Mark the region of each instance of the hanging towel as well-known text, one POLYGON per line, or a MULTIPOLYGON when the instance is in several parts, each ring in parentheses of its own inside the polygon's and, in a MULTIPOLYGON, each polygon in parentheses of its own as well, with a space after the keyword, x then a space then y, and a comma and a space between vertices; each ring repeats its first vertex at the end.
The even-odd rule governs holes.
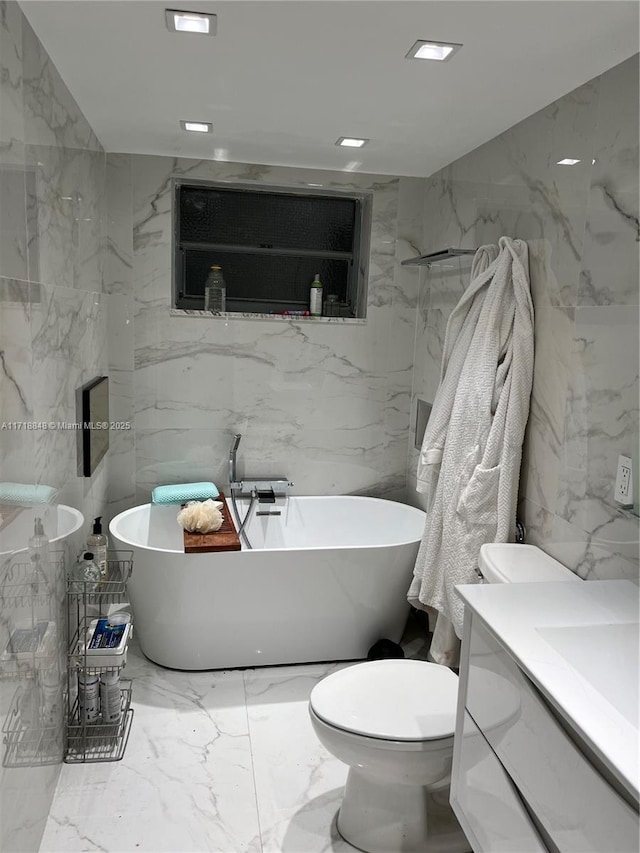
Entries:
POLYGON ((486 542, 507 542, 513 539, 521 457, 533 376, 534 336, 534 315, 530 292, 527 244, 502 236, 498 246, 484 246, 475 254, 470 285, 449 318, 445 339, 440 382, 422 444, 417 473, 417 490, 427 495, 427 517, 408 598, 415 607, 431 606, 439 612, 431 655, 438 662, 455 666, 459 645, 450 640, 462 636, 463 605, 453 589, 456 584, 476 582, 480 546, 486 542))

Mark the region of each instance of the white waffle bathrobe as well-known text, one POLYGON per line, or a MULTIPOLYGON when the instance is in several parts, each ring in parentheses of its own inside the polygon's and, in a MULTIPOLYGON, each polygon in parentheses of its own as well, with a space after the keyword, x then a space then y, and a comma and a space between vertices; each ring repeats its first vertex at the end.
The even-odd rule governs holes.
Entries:
POLYGON ((502 236, 498 246, 483 246, 474 257, 471 283, 448 320, 440 381, 419 457, 417 490, 428 495, 427 518, 408 599, 416 607, 427 605, 439 612, 431 655, 439 663, 456 665, 459 648, 447 619, 458 637, 462 636, 463 605, 453 589, 456 584, 476 582, 480 546, 486 542, 504 542, 513 540, 523 439, 528 416, 534 361, 534 317, 529 284, 527 244, 502 236))

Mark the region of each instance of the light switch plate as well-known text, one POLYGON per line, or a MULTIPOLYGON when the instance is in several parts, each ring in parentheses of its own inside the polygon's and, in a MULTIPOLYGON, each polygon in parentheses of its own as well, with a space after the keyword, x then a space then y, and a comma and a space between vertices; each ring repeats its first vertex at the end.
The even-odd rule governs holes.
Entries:
POLYGON ((414 445, 416 449, 421 450, 423 439, 426 428, 432 409, 432 405, 423 399, 417 398, 416 415, 416 419, 414 441, 414 445))

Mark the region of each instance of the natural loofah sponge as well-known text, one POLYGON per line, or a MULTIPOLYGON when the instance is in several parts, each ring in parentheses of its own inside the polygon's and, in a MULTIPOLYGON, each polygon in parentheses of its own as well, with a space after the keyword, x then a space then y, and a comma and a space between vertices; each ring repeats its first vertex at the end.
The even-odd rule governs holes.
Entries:
POLYGON ((219 530, 223 523, 223 517, 221 511, 223 503, 208 499, 204 501, 191 501, 178 513, 177 520, 181 527, 188 532, 205 534, 219 530))

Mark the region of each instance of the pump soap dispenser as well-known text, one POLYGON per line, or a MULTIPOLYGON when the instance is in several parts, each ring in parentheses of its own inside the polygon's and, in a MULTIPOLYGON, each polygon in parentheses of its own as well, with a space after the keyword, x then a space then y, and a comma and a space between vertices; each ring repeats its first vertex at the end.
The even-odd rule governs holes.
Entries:
POLYGON ((95 562, 98 566, 100 570, 101 579, 106 579, 108 572, 107 554, 108 542, 107 537, 102 531, 101 517, 96 517, 94 521, 92 534, 87 539, 87 547, 93 553, 95 562))

